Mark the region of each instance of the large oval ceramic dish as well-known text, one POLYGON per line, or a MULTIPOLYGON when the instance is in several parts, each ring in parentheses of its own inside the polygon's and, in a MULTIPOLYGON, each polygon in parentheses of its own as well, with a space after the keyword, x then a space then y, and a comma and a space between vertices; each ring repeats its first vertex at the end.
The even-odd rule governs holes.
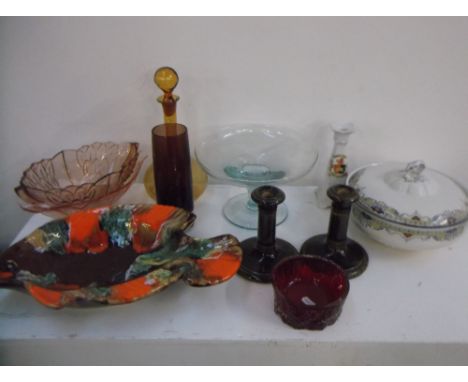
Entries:
POLYGON ((130 303, 157 292, 180 279, 192 286, 209 286, 225 281, 235 275, 240 265, 242 253, 237 239, 229 234, 208 239, 194 239, 182 232, 194 222, 195 214, 171 206, 155 205, 125 205, 115 207, 81 211, 70 215, 65 219, 52 221, 39 228, 0 255, 0 287, 22 287, 42 304, 52 308, 59 308, 69 305, 83 306, 90 303, 113 304, 130 303))
POLYGON ((372 238, 390 247, 405 250, 419 250, 439 248, 450 244, 461 235, 468 220, 468 194, 465 188, 453 179, 435 170, 426 168, 422 161, 416 161, 408 164, 393 162, 372 164, 356 170, 348 176, 347 184, 355 188, 360 193, 360 199, 353 207, 352 215, 355 222, 372 238))

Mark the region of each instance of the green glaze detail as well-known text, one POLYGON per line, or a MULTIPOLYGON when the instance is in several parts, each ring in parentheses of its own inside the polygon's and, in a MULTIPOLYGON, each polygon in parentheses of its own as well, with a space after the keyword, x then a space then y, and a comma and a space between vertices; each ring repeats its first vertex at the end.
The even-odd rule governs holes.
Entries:
POLYGON ((186 211, 181 209, 177 209, 172 215, 170 219, 165 222, 160 228, 161 232, 161 240, 165 246, 167 242, 170 245, 178 245, 178 237, 180 237, 186 229, 192 225, 196 215, 191 214, 186 211))
POLYGON ((125 280, 129 280, 138 277, 138 276, 143 274, 150 270, 154 265, 153 260, 153 259, 150 252, 150 254, 141 255, 135 259, 134 263, 130 266, 126 272, 125 276, 125 280))
MULTIPOLYGON (((168 267, 179 261, 183 263, 191 262, 194 259, 200 259, 208 256, 214 250, 220 249, 224 248, 224 241, 215 242, 209 239, 194 239, 183 235, 181 240, 172 240, 164 246, 155 251, 138 256, 126 272, 125 280, 129 280, 139 276, 149 271, 155 267, 168 267)), ((172 238, 181 237, 177 235, 173 235, 172 238)))
POLYGON ((180 279, 180 277, 184 274, 185 270, 185 266, 178 266, 170 269, 171 270, 165 269, 158 269, 152 272, 148 273, 145 277, 145 284, 149 285, 153 285, 157 284, 157 289, 159 290, 171 284, 180 279))
POLYGON ((62 255, 66 253, 65 247, 68 240, 68 226, 65 220, 56 220, 42 227, 42 230, 45 234, 45 239, 48 249, 56 253, 62 254, 62 255))
POLYGON ((37 285, 44 287, 46 287, 54 284, 57 282, 56 275, 53 273, 48 273, 45 275, 37 275, 31 273, 31 272, 24 270, 20 270, 16 275, 16 280, 22 282, 30 282, 37 285))
POLYGON ((171 271, 166 269, 158 269, 150 273, 145 276, 145 283, 151 285, 152 285, 157 282, 158 283, 163 285, 167 285, 169 282, 174 273, 174 272, 171 271))
POLYGON ((132 237, 131 226, 132 210, 124 207, 118 207, 107 211, 102 214, 100 220, 101 225, 103 229, 108 233, 110 241, 113 245, 118 247, 123 248, 131 244, 132 237))
POLYGON ((95 300, 97 296, 100 300, 108 297, 111 295, 111 288, 109 287, 86 287, 88 288, 84 288, 88 296, 95 296, 95 300))
POLYGON ((62 292, 64 296, 65 296, 74 303, 79 305, 82 303, 86 304, 90 302, 104 303, 102 304, 108 303, 108 299, 112 296, 112 287, 91 287, 82 288, 74 290, 70 290, 62 292))
POLYGON ((32 232, 26 239, 36 250, 41 253, 47 251, 51 251, 61 255, 65 255, 66 251, 65 247, 68 240, 68 226, 65 220, 56 220, 48 223, 32 232))

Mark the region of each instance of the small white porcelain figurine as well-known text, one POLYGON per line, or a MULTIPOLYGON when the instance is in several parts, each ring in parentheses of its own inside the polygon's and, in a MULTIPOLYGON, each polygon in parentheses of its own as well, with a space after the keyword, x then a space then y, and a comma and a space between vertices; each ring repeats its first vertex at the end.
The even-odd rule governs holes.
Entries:
POLYGON ((329 162, 326 176, 321 185, 317 188, 316 195, 318 208, 329 208, 331 205, 331 200, 328 198, 327 193, 328 188, 334 185, 341 184, 345 184, 348 173, 347 171, 348 163, 348 158, 346 154, 346 147, 348 143, 349 137, 355 130, 353 123, 347 123, 345 124, 331 127, 334 135, 334 145, 329 162))

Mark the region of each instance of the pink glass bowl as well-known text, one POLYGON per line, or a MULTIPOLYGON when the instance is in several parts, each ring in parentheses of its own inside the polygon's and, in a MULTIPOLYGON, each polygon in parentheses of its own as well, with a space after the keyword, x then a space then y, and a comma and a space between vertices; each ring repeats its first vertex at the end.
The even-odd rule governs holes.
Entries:
POLYGON ((343 270, 334 263, 322 257, 309 255, 300 255, 286 258, 278 263, 273 270, 272 281, 275 295, 274 310, 286 324, 298 329, 322 330, 327 326, 335 323, 341 313, 343 305, 349 291, 349 282, 343 270))
POLYGON ((63 217, 78 210, 100 207, 113 204, 125 193, 136 178, 145 158, 139 160, 139 143, 131 142, 118 144, 110 142, 97 142, 90 145, 86 145, 74 150, 65 150, 61 151, 51 158, 42 160, 34 163, 24 171, 19 186, 14 189, 20 200, 20 206, 26 211, 45 214, 57 218, 63 217))

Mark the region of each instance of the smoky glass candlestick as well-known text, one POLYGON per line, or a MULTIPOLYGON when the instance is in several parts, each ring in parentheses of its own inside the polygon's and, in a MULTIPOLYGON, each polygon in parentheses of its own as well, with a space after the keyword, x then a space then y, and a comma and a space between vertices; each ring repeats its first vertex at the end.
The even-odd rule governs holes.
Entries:
POLYGON ((306 254, 323 256, 339 265, 345 272, 348 278, 356 277, 363 273, 367 267, 368 263, 368 255, 364 248, 357 242, 347 237, 347 232, 350 213, 352 205, 359 199, 359 195, 354 188, 344 185, 338 185, 328 188, 327 195, 332 201, 328 233, 312 237, 305 241, 302 246, 300 252, 306 254))
POLYGON ((293 245, 286 241, 276 237, 276 214, 278 205, 282 203, 285 199, 285 195, 283 191, 276 187, 272 186, 262 186, 253 190, 251 195, 252 199, 258 206, 258 226, 257 237, 252 237, 241 242, 241 246, 243 251, 243 259, 238 274, 247 279, 253 281, 266 283, 271 282, 272 276, 272 270, 278 261, 289 256, 299 254, 293 245))

